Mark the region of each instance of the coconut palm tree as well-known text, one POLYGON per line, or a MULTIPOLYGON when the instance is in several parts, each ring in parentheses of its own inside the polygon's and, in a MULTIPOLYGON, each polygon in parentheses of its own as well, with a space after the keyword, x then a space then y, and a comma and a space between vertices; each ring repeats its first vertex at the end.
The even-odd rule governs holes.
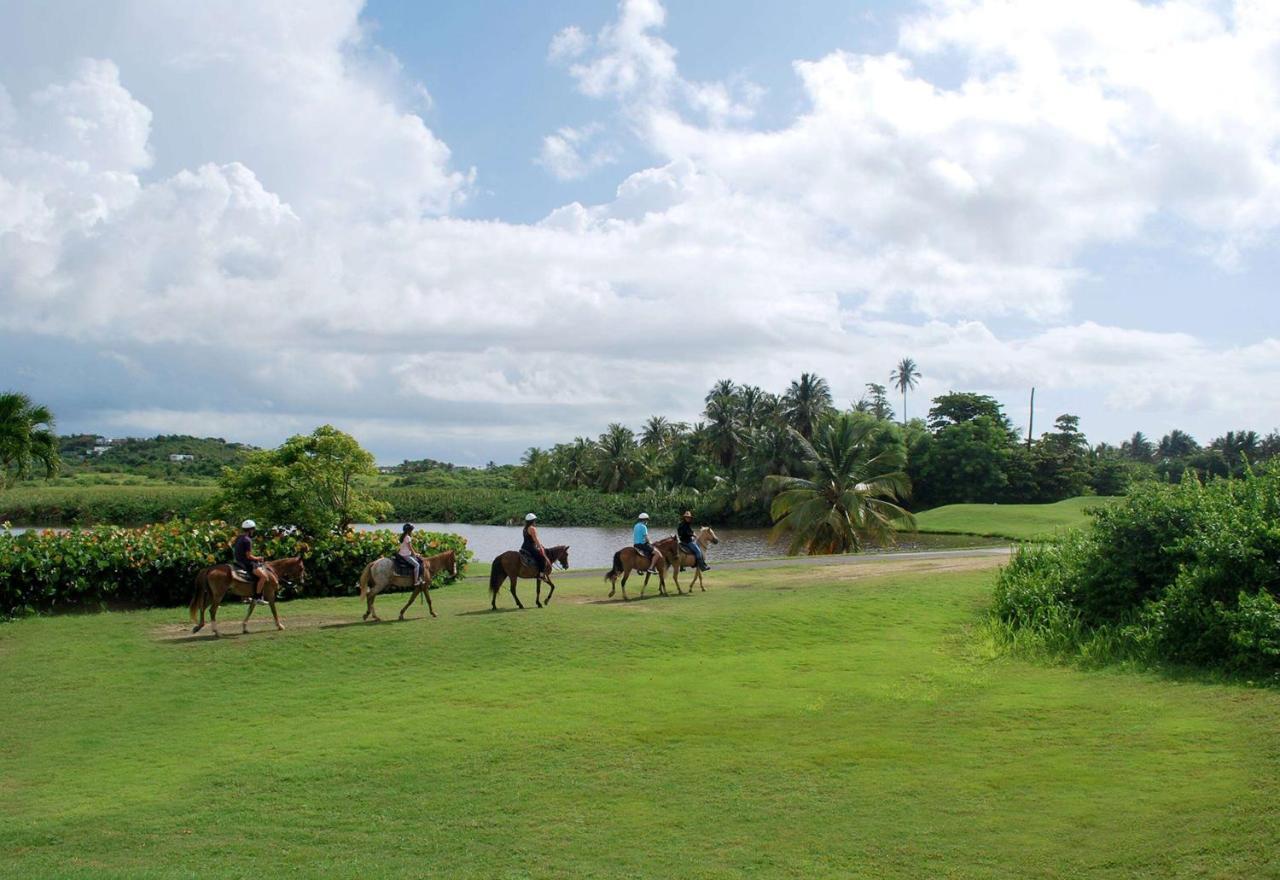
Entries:
POLYGON ((708 449, 716 458, 722 467, 732 472, 743 441, 743 434, 738 412, 733 398, 715 397, 707 405, 705 413, 707 421, 701 432, 708 449))
POLYGON ((916 387, 917 382, 921 376, 913 359, 909 357, 904 357, 896 368, 892 371, 890 376, 892 384, 903 394, 903 410, 902 423, 905 427, 907 420, 907 391, 916 387))
POLYGON ((799 379, 792 382, 784 396, 783 414, 786 422, 806 439, 810 439, 819 422, 830 412, 833 399, 828 383, 816 374, 806 373, 801 374, 799 379))
POLYGON ((775 536, 790 534, 788 553, 841 553, 859 550, 867 538, 884 538, 899 528, 914 528, 914 517, 896 503, 909 493, 910 483, 902 469, 907 458, 901 444, 881 445, 878 454, 874 440, 878 428, 873 421, 842 414, 820 426, 811 441, 794 432, 810 475, 805 477, 770 476, 768 484, 777 491, 771 506, 775 536))
POLYGON ((54 417, 47 407, 34 404, 26 394, 14 392, 0 394, 0 487, 29 476, 36 470, 42 470, 48 479, 56 474, 60 463, 57 438, 54 432, 54 417))
POLYGON ((640 445, 648 450, 659 451, 668 446, 673 438, 673 425, 664 417, 655 415, 646 420, 641 432, 640 445))
POLYGON ((634 433, 629 429, 617 423, 611 423, 596 443, 596 459, 598 486, 606 492, 616 492, 627 488, 642 470, 638 456, 634 433))

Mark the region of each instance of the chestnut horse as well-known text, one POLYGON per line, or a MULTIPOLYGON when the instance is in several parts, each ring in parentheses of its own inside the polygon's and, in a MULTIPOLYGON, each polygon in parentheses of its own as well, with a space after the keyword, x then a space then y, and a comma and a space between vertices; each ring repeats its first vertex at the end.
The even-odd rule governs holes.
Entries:
MULTIPOLYGON (((632 571, 645 574, 641 592, 642 599, 649 579, 650 561, 632 545, 614 553, 612 569, 603 577, 612 584, 607 598, 612 598, 618 586, 617 578, 621 575, 621 587, 624 601, 628 601, 625 585, 632 571)), ((659 595, 669 595, 665 586, 665 574, 669 556, 678 542, 674 535, 652 543, 655 549, 651 565, 657 571, 659 578, 659 595)), ((677 592, 682 592, 677 584, 677 592)))
MULTIPOLYGON (((510 592, 518 608, 524 608, 516 592, 516 583, 518 578, 535 578, 537 583, 537 592, 535 600, 538 608, 550 603, 556 585, 549 577, 550 571, 540 572, 525 563, 519 551, 511 550, 498 555, 492 562, 490 579, 491 609, 496 611, 496 598, 504 580, 510 580, 510 592), (549 586, 548 596, 544 603, 541 599, 541 585, 544 580, 549 586)), ((559 563, 566 571, 569 567, 568 544, 545 548, 548 559, 552 564, 559 563)))
MULTIPOLYGON (((678 574, 686 567, 694 567, 695 574, 690 585, 690 593, 695 582, 705 592, 702 570, 696 567, 696 560, 692 554, 680 547, 677 555, 675 546, 669 549, 664 548, 663 554, 669 564, 673 566, 673 579, 679 591, 678 574)), ((695 536, 695 541, 704 553, 704 559, 708 545, 720 543, 718 537, 710 527, 702 527, 695 536)))
POLYGON ((371 617, 376 621, 380 620, 374 609, 374 601, 377 595, 389 587, 412 587, 412 592, 408 601, 399 613, 399 619, 404 620, 405 613, 421 592, 432 618, 436 617, 428 590, 435 574, 445 571, 456 578, 458 571, 455 551, 449 550, 423 559, 424 566, 423 581, 421 585, 415 584, 412 575, 394 574, 394 563, 392 557, 383 557, 367 565, 362 572, 359 579, 360 596, 367 599, 367 609, 362 619, 367 620, 371 617))
MULTIPOLYGON (((231 564, 220 564, 205 569, 197 574, 195 594, 190 605, 190 619, 194 624, 192 632, 198 632, 203 628, 205 611, 207 606, 214 637, 219 637, 216 616, 218 607, 228 593, 238 596, 252 598, 255 594, 255 584, 238 581, 233 578, 231 564), (200 617, 197 624, 197 610, 200 617)), ((281 581, 292 581, 300 583, 305 579, 305 566, 300 555, 283 559, 263 563, 268 572, 262 596, 268 602, 277 630, 283 630, 276 607, 276 597, 281 581)), ((257 604, 251 601, 242 625, 242 632, 248 633, 247 623, 257 604)))

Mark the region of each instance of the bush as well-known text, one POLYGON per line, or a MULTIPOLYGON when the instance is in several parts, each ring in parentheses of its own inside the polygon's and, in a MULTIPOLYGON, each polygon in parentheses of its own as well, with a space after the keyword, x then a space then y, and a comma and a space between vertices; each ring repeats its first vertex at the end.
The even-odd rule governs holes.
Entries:
POLYGON ((11 522, 25 526, 63 526, 105 523, 126 526, 137 526, 179 518, 194 518, 199 510, 213 495, 212 488, 188 486, 142 486, 120 485, 56 486, 24 484, 0 494, 0 522, 11 522))
POLYGON ((1189 478, 1178 486, 1141 482, 1125 499, 1096 511, 1094 527, 1055 545, 1023 547, 1000 575, 995 592, 993 619, 1015 640, 1058 652, 1103 659, 1138 658, 1241 672, 1280 674, 1280 556, 1280 463, 1239 480, 1215 480, 1205 485, 1189 478))
MULTIPOLYGON (((230 559, 229 545, 237 530, 223 523, 179 520, 137 529, 103 526, 68 532, 29 532, 19 535, 0 531, 0 615, 9 616, 64 607, 109 604, 173 606, 190 601, 195 573, 204 567, 230 559)), ((398 545, 397 533, 381 530, 320 537, 305 545, 289 535, 260 535, 255 542, 255 552, 268 558, 281 558, 303 552, 308 576, 300 591, 312 596, 348 595, 354 591, 363 566, 377 557, 394 553, 398 545)), ((418 532, 418 546, 429 555, 451 549, 459 553, 460 573, 472 555, 458 535, 418 532)))

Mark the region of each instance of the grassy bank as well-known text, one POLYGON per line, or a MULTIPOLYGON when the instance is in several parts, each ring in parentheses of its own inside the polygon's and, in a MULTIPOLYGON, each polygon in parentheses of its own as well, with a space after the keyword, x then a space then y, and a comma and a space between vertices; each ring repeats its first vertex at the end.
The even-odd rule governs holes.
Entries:
POLYGON ((1108 497, 1088 496, 1073 498, 1051 504, 956 504, 936 508, 917 515, 919 531, 932 533, 963 534, 1008 538, 1015 540, 1045 540, 1088 522, 1088 510, 1110 502, 1108 497))
POLYGON ((273 876, 626 877, 1274 877, 1280 837, 1280 756, 1273 737, 1280 693, 1030 665, 976 653, 970 629, 988 600, 993 574, 968 562, 921 568, 918 562, 712 573, 705 595, 594 605, 604 592, 598 576, 564 580, 551 609, 490 614, 485 587, 476 579, 440 591, 439 620, 363 626, 357 598, 289 602, 286 633, 186 642, 182 614, 174 610, 27 620, 0 627, 0 874, 13 877, 136 878, 273 876))

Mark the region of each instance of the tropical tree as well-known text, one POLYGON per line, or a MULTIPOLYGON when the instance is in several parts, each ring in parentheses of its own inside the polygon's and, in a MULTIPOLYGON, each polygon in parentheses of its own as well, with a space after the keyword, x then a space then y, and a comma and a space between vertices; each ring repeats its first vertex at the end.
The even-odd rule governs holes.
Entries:
POLYGON ((769 406, 769 395, 757 386, 751 385, 739 386, 736 395, 736 401, 741 423, 745 429, 751 430, 759 426, 767 418, 769 406))
POLYGON ((1155 445, 1140 431, 1136 431, 1129 440, 1123 442, 1120 447, 1120 453, 1123 457, 1142 462, 1149 462, 1154 458, 1156 451, 1155 445))
POLYGON ((819 425, 811 441, 795 431, 795 438, 801 450, 808 477, 774 475, 769 478, 770 488, 777 490, 770 509, 777 536, 789 535, 788 553, 840 553, 859 550, 868 538, 885 538, 900 527, 914 527, 914 518, 896 502, 906 497, 911 485, 902 470, 906 459, 905 446, 899 442, 875 452, 877 423, 844 413, 819 425))
POLYGON ((1166 460, 1185 457, 1200 451, 1199 445, 1192 436, 1178 429, 1173 429, 1160 440, 1157 447, 1157 454, 1160 459, 1166 460))
POLYGON ((891 420, 894 415, 892 408, 887 399, 887 387, 876 383, 866 383, 866 392, 854 406, 855 411, 869 413, 879 420, 891 420))
POLYGON ((57 473, 60 463, 57 438, 54 432, 54 417, 47 407, 35 404, 27 395, 16 392, 0 393, 0 487, 10 485, 17 480, 28 477, 36 470, 42 470, 46 478, 51 478, 57 473))
POLYGON ((902 419, 905 426, 907 419, 907 391, 915 388, 921 375, 914 360, 905 356, 891 372, 890 377, 892 384, 903 394, 903 408, 902 419))
POLYGON ((703 428, 702 435, 708 451, 714 456, 721 466, 732 473, 743 441, 742 428, 739 419, 738 410, 732 397, 714 396, 707 405, 705 412, 706 422, 703 428))
POLYGON ((1013 436, 1013 429, 999 402, 994 398, 988 395, 969 392, 949 392, 933 399, 929 414, 928 425, 931 430, 938 432, 949 426, 959 424, 985 416, 1004 427, 1013 436))
POLYGON ((219 482, 221 490, 212 502, 213 509, 234 521, 246 516, 264 519, 272 524, 294 526, 305 534, 342 533, 354 522, 378 522, 391 513, 391 505, 375 499, 360 487, 361 478, 377 475, 374 459, 352 436, 326 424, 307 435, 294 435, 277 449, 254 451, 239 468, 225 468, 219 482))
POLYGON ((729 402, 734 402, 739 389, 731 379, 721 379, 716 382, 706 396, 704 400, 705 405, 710 406, 714 401, 729 402))
POLYGON ((800 378, 791 383, 783 399, 783 415, 788 425, 800 433, 806 440, 812 438, 815 428, 831 411, 833 398, 828 383, 815 373, 801 373, 800 378))
POLYGON ((626 489, 643 471, 633 431, 617 423, 611 423, 595 444, 596 474, 598 487, 607 492, 617 492, 626 489))
POLYGON ((664 416, 650 416, 641 430, 640 445, 645 448, 652 451, 660 451, 669 446, 674 436, 673 426, 664 416))

